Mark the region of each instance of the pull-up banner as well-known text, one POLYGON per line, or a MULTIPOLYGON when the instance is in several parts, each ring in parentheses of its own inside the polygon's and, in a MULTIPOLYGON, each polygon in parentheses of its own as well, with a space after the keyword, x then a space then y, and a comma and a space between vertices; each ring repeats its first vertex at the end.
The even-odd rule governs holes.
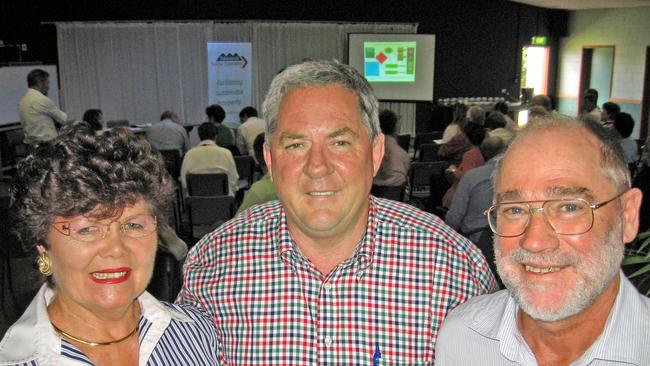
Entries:
POLYGON ((224 124, 235 129, 240 125, 239 120, 239 112, 245 107, 251 105, 252 69, 252 48, 251 43, 232 43, 210 42, 207 44, 208 66, 208 98, 209 104, 218 104, 222 106, 226 113, 224 124))

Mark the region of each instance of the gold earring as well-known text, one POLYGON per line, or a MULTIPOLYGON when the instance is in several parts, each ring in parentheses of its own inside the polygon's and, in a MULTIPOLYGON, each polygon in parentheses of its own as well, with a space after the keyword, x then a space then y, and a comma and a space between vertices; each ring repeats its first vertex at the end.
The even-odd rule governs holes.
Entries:
POLYGON ((51 261, 49 257, 46 253, 43 253, 39 255, 37 262, 38 268, 41 273, 46 276, 48 276, 52 275, 52 272, 51 261))

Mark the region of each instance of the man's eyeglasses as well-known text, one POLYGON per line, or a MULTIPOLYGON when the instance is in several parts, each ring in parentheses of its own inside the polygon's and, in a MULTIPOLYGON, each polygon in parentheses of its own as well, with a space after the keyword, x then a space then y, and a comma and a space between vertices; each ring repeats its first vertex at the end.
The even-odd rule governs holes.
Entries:
MULTIPOLYGON (((86 218, 78 218, 73 220, 56 222, 52 225, 57 231, 74 239, 85 242, 94 242, 105 238, 110 229, 112 222, 107 224, 86 218)), ((139 238, 147 236, 155 232, 157 228, 157 217, 149 214, 138 214, 125 219, 119 223, 120 230, 124 236, 131 238, 139 238)))
POLYGON ((487 216, 489 225, 494 234, 503 237, 514 237, 522 235, 527 229, 533 213, 543 213, 546 221, 558 235, 576 235, 586 233, 592 228, 594 220, 594 210, 601 208, 621 196, 624 192, 599 204, 591 204, 582 198, 570 199, 559 199, 539 201, 509 202, 494 204, 483 213, 487 216), (542 203, 541 207, 531 207, 532 203, 542 203))

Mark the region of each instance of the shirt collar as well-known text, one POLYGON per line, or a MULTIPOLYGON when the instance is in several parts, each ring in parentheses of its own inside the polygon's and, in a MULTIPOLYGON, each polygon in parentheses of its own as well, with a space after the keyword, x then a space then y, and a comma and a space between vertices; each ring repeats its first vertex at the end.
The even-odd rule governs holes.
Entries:
MULTIPOLYGON (((366 229, 356 248, 351 257, 341 262, 341 268, 347 267, 353 264, 354 268, 354 272, 358 279, 361 279, 372 262, 374 253, 376 229, 377 225, 376 212, 376 205, 375 198, 371 196, 370 199, 369 210, 366 229)), ((295 270, 296 263, 292 262, 298 257, 296 254, 300 253, 289 231, 287 223, 286 214, 283 207, 281 207, 280 222, 277 238, 278 242, 278 249, 280 256, 284 263, 290 266, 295 270)))
POLYGON ((216 145, 216 142, 212 140, 201 140, 199 144, 199 146, 203 146, 216 145))

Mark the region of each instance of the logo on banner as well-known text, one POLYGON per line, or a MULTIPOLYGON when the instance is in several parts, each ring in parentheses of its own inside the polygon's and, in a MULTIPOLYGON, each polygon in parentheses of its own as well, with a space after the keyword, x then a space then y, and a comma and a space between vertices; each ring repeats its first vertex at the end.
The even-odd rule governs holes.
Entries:
POLYGON ((223 53, 218 56, 216 60, 211 63, 214 66, 222 66, 235 67, 245 68, 248 63, 247 59, 243 56, 241 56, 237 53, 231 53, 225 54, 223 53))

